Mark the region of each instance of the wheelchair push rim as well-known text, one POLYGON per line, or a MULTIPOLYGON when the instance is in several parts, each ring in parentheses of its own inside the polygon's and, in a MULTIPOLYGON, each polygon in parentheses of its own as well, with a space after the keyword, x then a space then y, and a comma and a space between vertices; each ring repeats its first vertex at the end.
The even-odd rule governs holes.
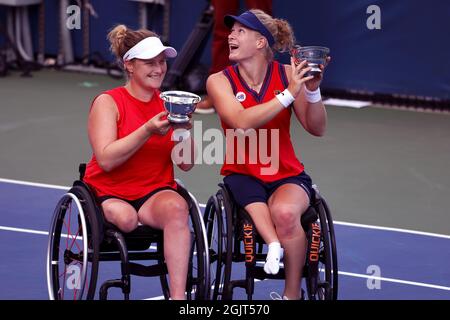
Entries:
POLYGON ((85 212, 83 205, 86 201, 83 197, 79 197, 75 189, 72 189, 62 197, 56 206, 49 235, 47 259, 47 279, 49 298, 52 300, 63 300, 67 299, 74 300, 93 299, 95 292, 95 288, 98 264, 98 258, 95 254, 95 247, 98 243, 96 237, 89 233, 91 229, 95 229, 85 212))
POLYGON ((205 217, 209 248, 210 256, 210 277, 211 279, 209 287, 210 292, 209 297, 213 300, 226 300, 230 298, 227 295, 231 274, 232 260, 232 228, 230 210, 227 206, 222 190, 219 190, 216 195, 211 197, 208 202, 205 211, 205 217))
POLYGON ((316 209, 318 214, 318 219, 316 223, 320 229, 320 243, 318 265, 318 275, 317 279, 307 279, 307 291, 309 300, 335 300, 337 296, 337 281, 334 280, 337 278, 337 264, 334 239, 334 234, 331 234, 330 227, 332 227, 332 221, 329 220, 330 214, 327 210, 329 209, 324 205, 324 201, 322 198, 316 209))
POLYGON ((192 207, 190 211, 191 246, 187 281, 186 286, 187 300, 207 300, 209 277, 209 253, 207 249, 208 245, 205 227, 198 203, 194 196, 188 192, 188 194, 191 200, 192 207))

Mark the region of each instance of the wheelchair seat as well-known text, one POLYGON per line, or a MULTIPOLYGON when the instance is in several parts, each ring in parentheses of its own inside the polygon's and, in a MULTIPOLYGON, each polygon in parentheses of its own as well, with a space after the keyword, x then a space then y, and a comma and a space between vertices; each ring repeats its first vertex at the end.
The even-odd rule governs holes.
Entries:
MULTIPOLYGON (((50 299, 93 299, 96 293, 99 261, 121 261, 121 278, 108 280, 101 285, 98 291, 100 300, 107 300, 108 290, 113 287, 121 288, 125 300, 129 299, 130 291, 131 275, 148 277, 159 276, 164 297, 168 299, 170 295, 163 249, 163 231, 146 226, 140 225, 130 233, 123 233, 114 225, 105 220, 101 208, 97 203, 93 193, 83 179, 86 165, 80 164, 80 180, 76 180, 70 190, 64 194, 56 206, 51 225, 49 236, 47 260, 47 282, 50 299), (150 265, 145 265, 131 261, 155 261, 150 265)), ((202 300, 206 298, 207 288, 209 281, 209 256, 207 250, 206 235, 202 218, 198 204, 195 198, 183 187, 181 182, 177 181, 180 194, 185 198, 189 205, 190 226, 192 238, 186 290, 188 299, 202 300)))
MULTIPOLYGON (((275 275, 266 274, 262 267, 267 255, 263 251, 265 243, 261 236, 259 235, 249 214, 235 202, 227 185, 220 182, 218 192, 210 198, 206 206, 204 217, 210 247, 211 283, 210 297, 214 300, 220 299, 227 300, 232 299, 234 287, 238 287, 246 289, 247 297, 250 301, 254 292, 254 279, 285 279, 284 267, 275 275), (245 279, 231 280, 232 263, 239 263, 245 261, 245 279)), ((307 296, 310 300, 326 300, 337 299, 338 277, 336 248, 332 218, 325 201, 315 187, 315 193, 312 198, 310 207, 301 215, 301 224, 307 236, 308 244, 307 258, 303 272, 303 276, 306 280, 307 296), (320 244, 316 243, 320 238, 320 244)))

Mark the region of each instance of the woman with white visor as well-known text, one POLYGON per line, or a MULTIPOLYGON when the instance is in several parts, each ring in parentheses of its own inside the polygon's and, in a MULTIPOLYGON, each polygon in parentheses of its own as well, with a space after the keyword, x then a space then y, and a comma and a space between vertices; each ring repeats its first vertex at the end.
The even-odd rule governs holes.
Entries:
MULTIPOLYGON (((185 299, 185 293, 190 247, 189 215, 187 202, 177 191, 171 154, 173 147, 181 140, 190 139, 189 131, 185 130, 182 136, 174 137, 173 130, 181 127, 168 122, 167 116, 159 90, 167 70, 166 58, 173 58, 178 54, 174 48, 164 46, 156 34, 148 30, 131 30, 123 25, 117 25, 108 35, 112 52, 122 64, 128 80, 125 85, 104 92, 95 98, 90 109, 88 124, 88 133, 93 155, 87 166, 85 180, 95 192, 97 199, 103 210, 105 219, 126 233, 135 229, 139 223, 163 230, 164 236, 164 254, 169 274, 171 299, 185 299)), ((193 167, 193 160, 176 163, 181 170, 188 171, 193 167)), ((181 126, 187 130, 191 128, 190 122, 181 126)))

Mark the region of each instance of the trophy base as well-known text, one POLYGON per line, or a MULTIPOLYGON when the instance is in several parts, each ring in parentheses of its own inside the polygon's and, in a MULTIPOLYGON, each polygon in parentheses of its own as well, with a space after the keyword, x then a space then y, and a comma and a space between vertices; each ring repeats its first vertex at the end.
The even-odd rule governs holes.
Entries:
POLYGON ((306 77, 311 76, 316 76, 316 75, 321 73, 322 72, 320 68, 319 68, 317 64, 308 64, 308 66, 312 68, 310 71, 305 74, 306 77))
POLYGON ((190 120, 188 116, 176 115, 169 114, 167 117, 167 120, 168 118, 169 122, 181 124, 179 123, 186 123, 190 120))

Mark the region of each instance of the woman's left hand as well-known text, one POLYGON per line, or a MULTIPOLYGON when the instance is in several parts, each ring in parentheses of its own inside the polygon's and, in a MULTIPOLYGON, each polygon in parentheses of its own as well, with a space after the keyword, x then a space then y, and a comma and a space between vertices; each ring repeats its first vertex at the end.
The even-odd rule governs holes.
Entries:
POLYGON ((326 59, 325 65, 320 64, 319 67, 322 72, 315 75, 313 79, 306 81, 305 84, 306 88, 310 91, 314 91, 318 89, 320 85, 323 78, 323 73, 324 75, 325 68, 329 63, 331 61, 331 57, 329 55, 326 59))

